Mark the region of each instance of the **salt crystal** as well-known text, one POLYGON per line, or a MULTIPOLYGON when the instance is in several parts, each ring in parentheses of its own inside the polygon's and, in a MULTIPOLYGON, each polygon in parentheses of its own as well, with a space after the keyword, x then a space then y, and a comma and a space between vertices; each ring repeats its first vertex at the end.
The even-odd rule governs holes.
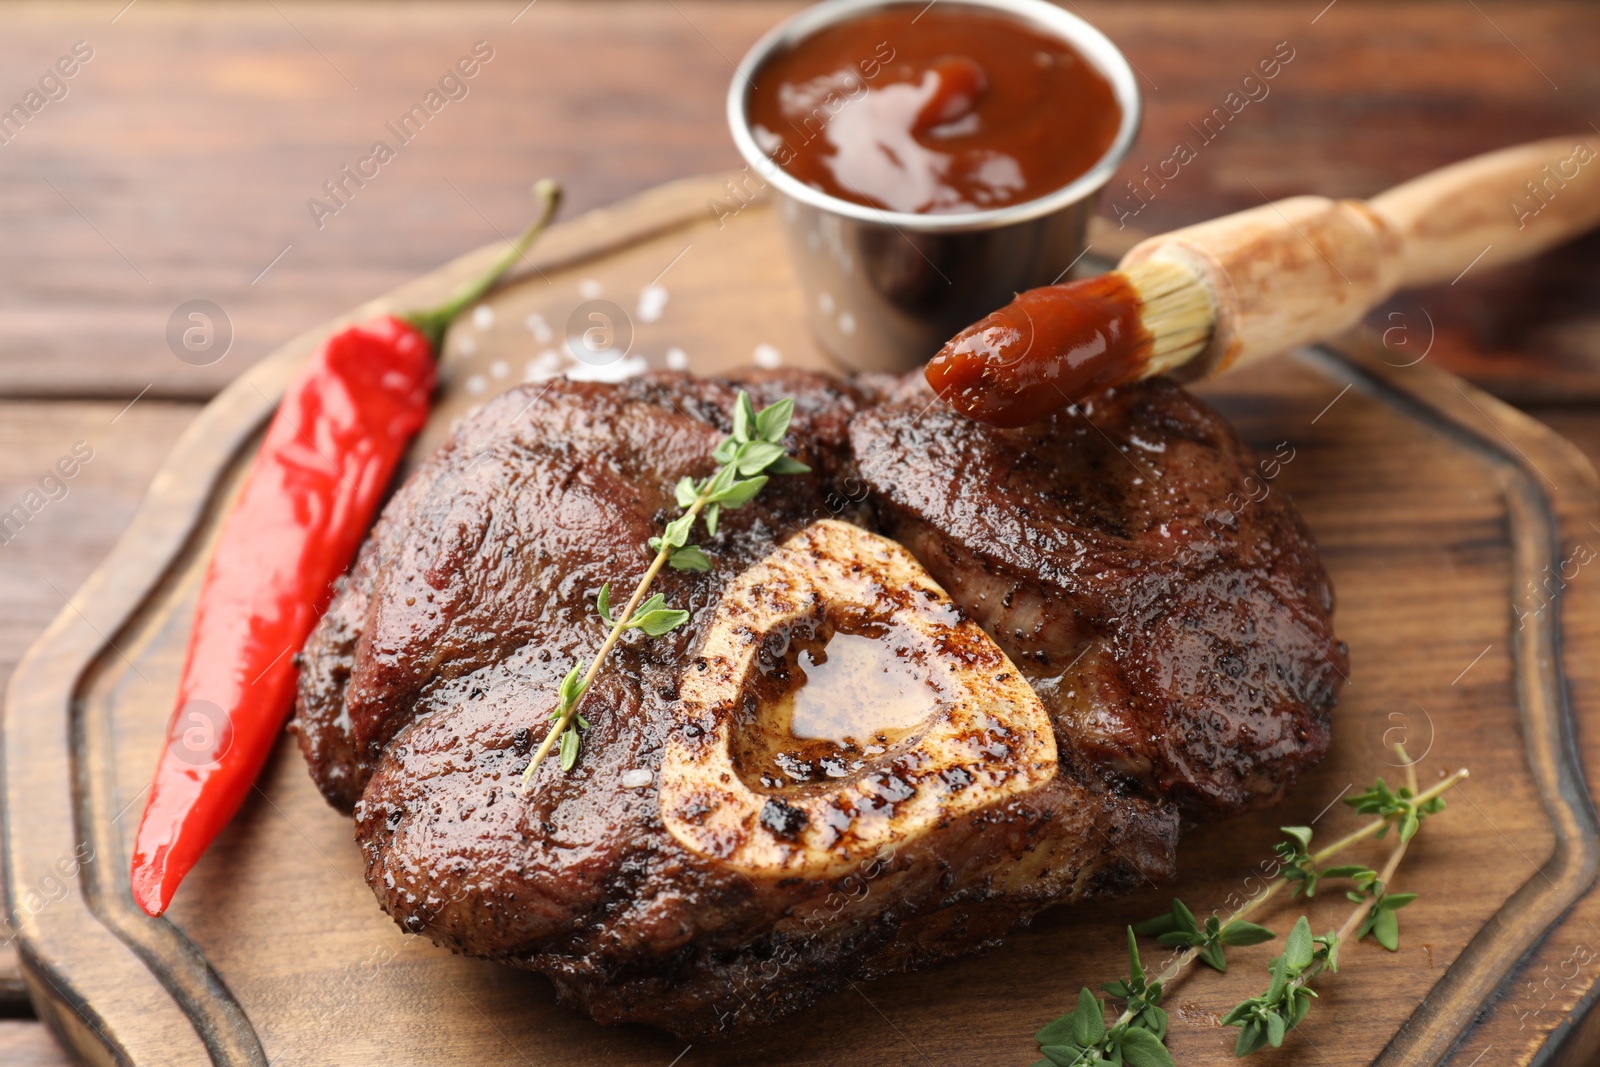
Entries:
POLYGON ((652 284, 641 289, 635 315, 641 322, 652 323, 660 319, 668 300, 668 292, 663 286, 652 284))

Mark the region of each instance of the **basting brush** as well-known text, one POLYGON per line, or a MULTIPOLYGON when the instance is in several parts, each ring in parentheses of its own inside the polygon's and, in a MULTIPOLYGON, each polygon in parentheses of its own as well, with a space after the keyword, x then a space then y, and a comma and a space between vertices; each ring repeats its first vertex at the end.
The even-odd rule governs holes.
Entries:
POLYGON ((1482 155, 1421 176, 1367 201, 1308 196, 1290 198, 1144 240, 1126 254, 1116 270, 1101 276, 1022 292, 1013 302, 956 335, 926 366, 927 380, 948 403, 971 418, 1000 426, 1028 425, 1109 386, 1165 373, 1186 381, 1214 375, 1350 329, 1397 290, 1459 279, 1470 268, 1484 269, 1529 258, 1600 223, 1600 138, 1573 137, 1546 140, 1482 155))

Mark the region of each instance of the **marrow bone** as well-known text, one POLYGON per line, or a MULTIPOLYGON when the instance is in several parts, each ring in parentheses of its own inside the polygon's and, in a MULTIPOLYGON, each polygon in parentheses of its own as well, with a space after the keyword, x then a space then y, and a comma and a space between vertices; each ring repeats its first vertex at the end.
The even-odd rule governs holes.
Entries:
POLYGON ((701 648, 682 676, 679 707, 661 770, 660 807, 667 830, 685 847, 754 878, 835 877, 868 857, 896 851, 958 821, 1046 786, 1057 773, 1057 746, 1045 707, 1009 659, 975 623, 965 617, 910 553, 894 542, 842 521, 823 520, 808 527, 736 578, 725 591, 701 648), (841 721, 830 738, 797 733, 798 690, 806 678, 804 663, 844 657, 842 638, 870 638, 882 668, 862 671, 858 642, 844 684, 825 687, 841 721))

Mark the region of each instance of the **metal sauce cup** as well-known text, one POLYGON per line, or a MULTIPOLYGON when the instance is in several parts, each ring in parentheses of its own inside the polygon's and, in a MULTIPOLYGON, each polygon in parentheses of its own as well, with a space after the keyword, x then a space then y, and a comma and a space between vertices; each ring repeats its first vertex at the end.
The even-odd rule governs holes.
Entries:
POLYGON ((1017 291, 1057 282, 1084 252, 1087 222, 1097 194, 1122 162, 1138 131, 1142 103, 1133 71, 1120 50, 1094 26, 1045 0, 943 0, 943 8, 981 8, 1007 14, 1070 44, 1109 81, 1123 114, 1112 146, 1085 174, 1045 196, 995 209, 958 214, 927 215, 888 211, 834 197, 791 177, 759 147, 748 125, 747 98, 758 70, 771 55, 787 51, 822 28, 889 7, 923 7, 926 0, 826 0, 796 14, 760 39, 740 63, 728 94, 727 111, 734 140, 752 170, 777 190, 793 262, 805 293, 809 323, 821 343, 845 364, 860 370, 905 371, 926 361, 956 332, 1010 301, 1017 291))

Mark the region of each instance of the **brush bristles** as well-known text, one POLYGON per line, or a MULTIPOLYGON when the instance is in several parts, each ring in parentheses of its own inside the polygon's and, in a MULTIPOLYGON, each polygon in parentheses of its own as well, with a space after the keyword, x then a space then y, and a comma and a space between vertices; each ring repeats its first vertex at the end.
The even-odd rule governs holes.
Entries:
POLYGON ((1167 372, 1199 355, 1210 343, 1216 325, 1212 300, 1205 284, 1195 272, 1180 263, 1164 260, 1145 260, 1120 270, 1143 302, 1142 322, 1152 337, 1152 350, 1145 377, 1167 372))

